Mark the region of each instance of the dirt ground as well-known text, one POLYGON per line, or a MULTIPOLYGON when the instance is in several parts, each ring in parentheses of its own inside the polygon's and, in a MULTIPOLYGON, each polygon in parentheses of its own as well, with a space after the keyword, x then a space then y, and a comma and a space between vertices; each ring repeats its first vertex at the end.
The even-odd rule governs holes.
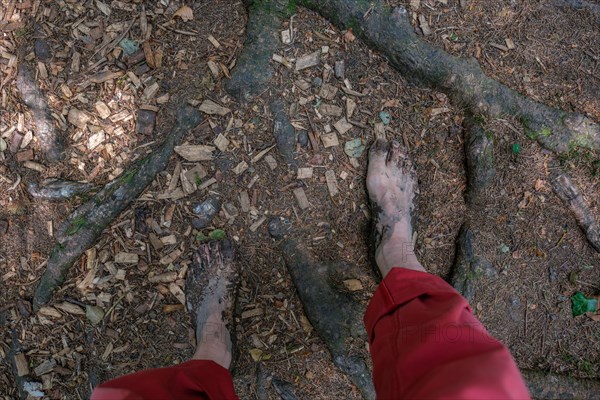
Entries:
MULTIPOLYGON (((491 333, 508 345, 522 369, 547 371, 582 378, 600 379, 600 324, 584 316, 572 318, 569 297, 577 291, 596 296, 600 288, 600 256, 590 247, 571 214, 549 186, 549 174, 557 161, 584 192, 595 216, 600 217, 600 159, 588 151, 575 151, 559 159, 526 138, 517 122, 510 119, 487 121, 486 128, 494 134, 497 175, 481 207, 467 207, 463 196, 466 185, 461 109, 440 93, 410 85, 382 57, 314 13, 299 8, 293 20, 294 42, 278 49, 288 60, 321 50, 321 64, 298 72, 273 62, 276 73, 270 89, 247 105, 235 104, 221 88, 244 44, 246 12, 241 2, 203 0, 190 5, 194 17, 187 22, 174 15, 184 3, 112 1, 105 10, 96 3, 21 1, 6 18, 9 3, 4 0, 0 42, 0 131, 8 147, 0 164, 0 219, 8 228, 0 233, 0 308, 3 314, 0 348, 0 393, 9 399, 18 396, 11 360, 11 345, 18 341, 32 373, 48 398, 86 398, 91 388, 104 380, 143 369, 178 364, 190 358, 195 348, 189 317, 171 287, 184 287, 184 276, 199 236, 221 228, 235 243, 242 276, 236 332, 238 354, 233 379, 241 398, 279 398, 273 388, 257 377, 268 375, 292 383, 298 398, 360 398, 360 394, 333 365, 328 352, 307 321, 276 242, 267 234, 267 220, 275 214, 290 219, 294 233, 325 261, 349 260, 370 274, 368 241, 369 207, 365 191, 366 151, 353 160, 344 151, 344 143, 358 137, 368 149, 383 110, 390 116, 386 137, 404 142, 415 162, 421 191, 417 199, 416 252, 426 269, 446 279, 450 278, 458 231, 466 221, 476 232, 476 251, 491 262, 499 276, 477 287, 472 309, 491 333), (211 145, 220 134, 230 140, 223 152, 215 149, 213 161, 190 162, 174 154, 166 171, 161 172, 145 192, 103 232, 96 246, 77 262, 47 308, 34 315, 29 302, 53 246, 52 232, 86 198, 56 202, 35 199, 27 193, 27 184, 53 177, 104 185, 159 145, 172 129, 174 110, 186 103, 196 106, 209 99, 232 110, 224 116, 211 115, 185 138, 186 143, 211 145), (18 62, 32 66, 59 128, 70 138, 65 162, 47 164, 35 137, 17 152, 31 151, 40 171, 30 168, 10 148, 14 135, 35 131, 30 112, 22 103, 14 82, 18 62), (250 161, 260 152, 275 144, 268 100, 276 96, 297 110, 290 118, 300 138, 295 150, 299 168, 312 168, 312 177, 297 180, 297 170, 286 166, 275 148, 266 153, 276 161, 274 168, 265 159, 250 161), (336 104, 345 110, 347 97, 357 102, 352 128, 338 136, 339 144, 314 151, 299 142, 311 126, 326 134, 338 119, 318 113, 320 103, 336 104), (147 39, 156 60, 121 71, 119 45, 102 60, 100 48, 125 31, 124 37, 140 43, 147 39), (192 207, 210 195, 218 195, 225 206, 209 227, 199 232, 192 227, 192 207), (199 164, 207 171, 190 194, 178 192, 176 169, 187 172, 199 164), (158 108, 156 127, 149 134, 135 133, 139 108, 158 108), (102 307, 107 315, 99 325, 92 325, 81 307, 66 307, 67 299, 102 307), (364 97, 345 95, 331 68, 339 60, 345 60, 345 77, 364 97), (91 117, 82 127, 73 126, 67 115, 75 107, 91 117), (38 37, 48 44, 51 56, 45 59, 32 49, 38 37), (335 172, 339 193, 331 197, 324 172, 335 172), (341 89, 328 101, 319 93, 324 82, 341 89), (153 283, 153 276, 172 271, 178 272, 173 282, 153 283), (302 210, 292 191, 302 187, 310 204, 302 210), (105 70, 119 74, 95 84, 89 78, 105 70), (95 105, 100 100, 108 106, 110 116, 102 119, 95 105), (137 255, 137 263, 119 263, 119 254, 137 255), (105 138, 94 148, 89 139, 103 130, 105 138), (262 350, 262 362, 254 361, 249 350, 262 350), (82 57, 79 73, 72 63, 76 52, 82 57), (52 359, 57 364, 48 371, 37 368, 52 359), (140 19, 145 12, 150 29, 143 29, 140 19), (249 167, 240 173, 239 163, 246 161, 249 167), (216 183, 199 189, 213 177, 216 183), (159 92, 148 93, 155 82, 159 92)), ((599 16, 586 9, 577 10, 546 1, 468 1, 465 8, 455 1, 422 0, 414 13, 426 17, 432 34, 422 37, 455 55, 477 58, 486 73, 526 95, 561 109, 578 111, 600 121, 599 16), (508 38, 516 48, 503 50, 508 38)), ((365 279, 354 296, 366 304, 376 286, 374 279, 365 279)))

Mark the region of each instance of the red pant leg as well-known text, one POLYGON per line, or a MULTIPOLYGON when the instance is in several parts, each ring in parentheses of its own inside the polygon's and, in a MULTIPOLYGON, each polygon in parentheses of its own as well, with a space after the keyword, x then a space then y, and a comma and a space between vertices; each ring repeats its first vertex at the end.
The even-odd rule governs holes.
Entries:
POLYGON ((507 348, 489 335, 481 323, 474 317, 466 300, 441 278, 427 273, 394 267, 382 282, 373 297, 365 315, 365 322, 373 361, 375 389, 380 399, 418 398, 475 399, 528 399, 529 395, 520 373, 507 348))
POLYGON ((151 369, 123 376, 104 383, 96 388, 92 395, 91 400, 144 400, 155 399, 166 400, 231 399, 237 399, 229 371, 213 361, 201 360, 192 360, 181 364, 165 368, 151 369))

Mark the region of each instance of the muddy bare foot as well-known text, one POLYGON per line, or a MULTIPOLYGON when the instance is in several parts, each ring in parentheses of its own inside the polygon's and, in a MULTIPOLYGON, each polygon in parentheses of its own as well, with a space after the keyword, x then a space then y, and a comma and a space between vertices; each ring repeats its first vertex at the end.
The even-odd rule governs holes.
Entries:
POLYGON ((214 361, 226 368, 231 367, 233 350, 231 331, 233 320, 233 307, 235 302, 238 278, 238 274, 233 261, 233 249, 230 241, 218 241, 200 245, 194 256, 193 262, 186 279, 186 301, 188 310, 192 313, 193 321, 196 327, 196 333, 197 347, 193 359, 214 361))
POLYGON ((417 181, 413 166, 407 155, 398 142, 394 141, 390 143, 378 138, 371 147, 369 154, 369 161, 366 185, 374 214, 375 248, 375 260, 383 278, 394 267, 402 267, 421 271, 425 271, 416 258, 413 250, 412 235, 412 214, 414 207, 414 196, 417 191, 417 181))

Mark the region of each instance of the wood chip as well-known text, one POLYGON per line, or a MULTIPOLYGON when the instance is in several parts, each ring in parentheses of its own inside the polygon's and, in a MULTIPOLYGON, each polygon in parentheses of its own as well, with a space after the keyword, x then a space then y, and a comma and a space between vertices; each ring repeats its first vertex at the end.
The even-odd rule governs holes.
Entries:
POLYGON ((41 376, 48 373, 52 372, 53 370, 56 366, 57 365, 56 360, 52 359, 50 359, 45 361, 39 365, 34 369, 34 374, 37 376, 41 376))
POLYGON ((160 88, 159 83, 155 82, 145 88, 142 95, 143 97, 146 101, 150 100, 154 98, 158 92, 160 88))
POLYGON ((255 163, 259 161, 271 150, 276 146, 274 145, 273 145, 261 151, 252 158, 251 163, 255 163))
POLYGON ((339 191, 335 174, 336 173, 332 170, 328 170, 325 172, 325 176, 328 189, 331 197, 335 197, 339 192, 339 191))
POLYGON ((56 304, 56 308, 73 315, 85 315, 85 311, 79 306, 68 302, 62 302, 64 303, 60 303, 56 304))
POLYGON ((276 169, 277 165, 277 161, 275 159, 272 155, 268 155, 265 157, 265 161, 268 165, 271 170, 272 170, 276 169))
POLYGON ((88 138, 87 145, 88 150, 92 150, 99 146, 100 144, 104 142, 105 138, 105 134, 103 130, 100 131, 92 135, 88 138))
POLYGON ((186 172, 185 173, 187 179, 194 182, 199 183, 196 181, 204 179, 207 175, 207 171, 206 170, 202 165, 199 164, 194 167, 186 172))
POLYGON ((297 180, 298 179, 308 179, 313 177, 313 168, 311 167, 307 167, 303 168, 298 168, 297 180))
POLYGON ((320 60, 321 51, 319 50, 314 52, 307 55, 301 57, 297 59, 296 64, 296 71, 299 71, 308 68, 313 67, 319 64, 320 60))
POLYGON ((182 250, 178 249, 177 249, 165 256, 160 259, 159 262, 162 265, 168 265, 170 264, 180 257, 183 252, 182 250))
POLYGON ((62 318, 62 314, 57 310, 53 307, 49 306, 44 306, 46 307, 41 307, 38 312, 40 314, 47 317, 58 318, 62 318))
POLYGON ((27 359, 24 353, 19 353, 15 354, 14 359, 17 371, 17 376, 19 377, 28 375, 30 373, 29 366, 27 360, 27 359))
POLYGON ((363 286, 361 281, 357 279, 348 279, 343 281, 343 283, 347 290, 352 291, 358 291, 363 290, 363 286))
POLYGON ((334 132, 333 132, 329 134, 324 134, 320 136, 322 142, 325 148, 333 147, 339 145, 339 141, 336 133, 334 132))
POLYGON ((345 117, 343 117, 334 124, 334 128, 341 134, 345 133, 353 127, 353 125, 347 121, 345 117))
POLYGON ((101 119, 105 119, 109 117, 111 113, 111 111, 109 107, 103 102, 99 101, 94 104, 94 106, 98 114, 101 119))
POLYGON ((209 68, 209 69, 215 78, 217 78, 220 76, 221 72, 221 71, 217 63, 213 61, 208 61, 207 64, 209 68))
POLYGON ((283 44, 291 44, 291 36, 289 28, 280 32, 281 36, 281 41, 282 39, 283 44))
POLYGON ((233 170, 233 172, 237 175, 239 175, 248 169, 248 165, 245 161, 241 161, 233 170))
POLYGON ((216 148, 212 146, 202 145, 181 145, 179 146, 175 146, 174 150, 178 154, 183 158, 188 161, 196 162, 197 161, 209 161, 213 159, 212 153, 216 148))
POLYGON ((241 317, 241 319, 246 319, 260 316, 263 314, 263 310, 259 308, 254 309, 242 312, 241 317))
POLYGON ((490 43, 490 47, 491 46, 505 52, 507 52, 510 50, 506 46, 494 43, 490 43))
POLYGON ((90 76, 89 79, 90 81, 97 84, 102 83, 109 81, 111 81, 121 76, 123 74, 120 72, 103 71, 90 76))
POLYGON ((311 88, 311 84, 307 81, 302 79, 303 80, 299 80, 295 81, 295 85, 302 90, 305 91, 311 88))
POLYGON ((161 274, 155 275, 148 278, 149 282, 154 283, 168 283, 173 282, 178 279, 178 275, 176 271, 169 271, 171 272, 166 272, 161 274))
POLYGON ((319 97, 320 97, 327 100, 332 100, 334 99, 336 95, 338 90, 335 86, 328 84, 323 84, 319 92, 319 97))
POLYGON ((427 20, 426 16, 422 14, 418 15, 419 25, 422 31, 424 36, 428 36, 432 33, 427 20))
POLYGON ((32 161, 27 161, 23 163, 23 166, 29 169, 31 169, 41 173, 45 172, 46 168, 42 164, 32 161))
POLYGON ((133 253, 123 252, 119 252, 121 253, 116 254, 114 260, 115 263, 128 264, 138 264, 139 260, 139 256, 137 254, 133 253))
POLYGON ((198 190, 203 190, 211 186, 217 182, 218 181, 214 178, 211 178, 201 184, 198 188, 198 190))
POLYGON ((327 104, 321 104, 320 108, 319 106, 319 111, 322 115, 327 116, 333 116, 338 117, 342 116, 343 111, 341 107, 335 105, 327 104))
POLYGON ((346 101, 346 116, 348 119, 351 118, 355 110, 357 105, 355 101, 350 98, 347 98, 346 101))
POLYGON ((219 133, 219 134, 213 143, 221 152, 226 152, 227 148, 230 143, 229 139, 228 139, 221 133, 219 133))
POLYGON ((240 195, 240 204, 242 212, 246 213, 250 211, 250 200, 249 195, 247 191, 241 191, 239 197, 240 195))
POLYGON ((410 6, 411 10, 415 11, 419 9, 420 5, 420 0, 410 0, 410 6))
POLYGON ((183 305, 185 306, 186 303, 185 298, 185 294, 181 288, 175 283, 170 283, 169 286, 169 290, 174 297, 183 305))
POLYGON ((221 47, 220 43, 211 35, 210 36, 209 34, 208 39, 214 47, 218 49, 219 48, 221 47))
POLYGON ((180 179, 183 192, 187 195, 191 194, 197 190, 197 184, 195 183, 195 179, 190 180, 186 176, 185 171, 180 174, 180 179))
POLYGON ((272 60, 278 63, 283 65, 288 68, 291 69, 293 65, 292 64, 288 59, 278 54, 273 54, 272 56, 272 60))
POLYGON ((251 225, 249 229, 253 232, 254 232, 265 222, 267 218, 263 216, 264 217, 262 217, 251 225))
POLYGON ((506 47, 510 50, 515 49, 516 47, 512 39, 508 38, 505 39, 506 47))
POLYGON ((216 103, 211 100, 206 100, 200 105, 199 110, 207 114, 211 115, 215 114, 223 116, 231 112, 231 110, 216 103))
POLYGON ((83 130, 87 125, 91 118, 87 113, 76 108, 73 107, 69 110, 67 118, 70 123, 75 126, 83 130))
POLYGON ((151 232, 149 235, 150 242, 155 250, 160 250, 164 245, 160 239, 155 233, 151 232))
POLYGON ((300 208, 303 210, 309 207, 311 205, 310 204, 303 189, 304 188, 297 188, 293 190, 293 193, 298 203, 300 208))

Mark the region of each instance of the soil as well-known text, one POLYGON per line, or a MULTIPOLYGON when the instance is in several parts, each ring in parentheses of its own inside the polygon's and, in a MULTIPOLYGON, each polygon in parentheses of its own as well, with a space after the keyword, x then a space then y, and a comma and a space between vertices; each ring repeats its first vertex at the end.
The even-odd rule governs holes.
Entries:
MULTIPOLYGON (((186 22, 172 15, 182 5, 171 2, 112 3, 110 17, 91 5, 60 2, 40 5, 34 21, 45 28, 53 57, 50 61, 26 56, 18 60, 36 68, 41 61, 48 68, 49 77, 37 79, 59 121, 73 106, 94 116, 83 131, 66 122, 56 122, 71 140, 65 163, 47 164, 35 139, 27 147, 46 168, 42 173, 26 168, 8 149, 0 166, 0 220, 8 222, 7 234, 0 233, 0 274, 3 284, 0 306, 6 320, 0 344, 0 394, 18 396, 9 356, 14 331, 31 369, 54 357, 58 366, 43 379, 48 398, 87 397, 91 386, 126 373, 180 363, 192 357, 194 331, 188 315, 166 283, 150 283, 151 276, 170 271, 179 273, 175 285, 181 286, 199 234, 207 235, 218 227, 234 240, 242 281, 238 302, 234 383, 241 398, 257 398, 264 390, 259 370, 292 383, 299 398, 360 398, 360 394, 334 366, 325 347, 308 324, 276 242, 268 234, 266 221, 253 230, 249 228, 263 217, 282 216, 291 221, 294 236, 304 241, 323 261, 347 260, 370 274, 368 201, 365 190, 366 150, 354 163, 344 152, 344 143, 358 137, 368 148, 383 109, 391 115, 386 137, 404 142, 415 162, 421 192, 417 197, 416 252, 425 269, 448 280, 453 266, 456 236, 465 221, 475 230, 476 252, 492 263, 499 276, 476 287, 473 310, 490 332, 508 345, 521 368, 594 379, 600 378, 600 325, 586 316, 572 317, 569 297, 577 291, 596 296, 600 288, 600 256, 590 247, 570 212, 550 188, 549 174, 558 162, 585 194, 595 216, 600 217, 600 162, 597 155, 580 150, 559 159, 526 138, 518 124, 510 119, 486 121, 486 129, 494 134, 497 176, 480 206, 468 206, 463 198, 466 186, 462 110, 435 91, 412 86, 365 45, 312 12, 300 8, 293 20, 295 40, 278 51, 289 60, 322 50, 320 65, 298 72, 273 62, 276 73, 270 89, 248 104, 235 104, 221 88, 243 45, 246 15, 242 2, 198 1, 192 6, 194 19, 186 22), (200 163, 218 183, 176 200, 162 198, 178 162, 186 171, 197 165, 174 154, 169 165, 138 200, 105 230, 95 247, 97 262, 93 283, 82 290, 80 283, 90 272, 89 253, 73 266, 65 283, 43 313, 33 314, 28 305, 54 241, 47 228, 50 220, 54 230, 84 199, 56 202, 36 200, 27 195, 26 184, 52 177, 106 184, 155 147, 172 128, 174 111, 183 103, 197 105, 208 98, 233 110, 225 116, 212 115, 184 139, 191 144, 211 144, 220 133, 231 141, 225 152, 215 151, 215 160, 200 163), (352 120, 361 124, 338 136, 340 145, 314 151, 296 144, 298 167, 313 167, 313 178, 298 180, 296 170, 285 165, 276 148, 268 152, 278 163, 273 171, 264 159, 252 164, 255 154, 275 144, 268 100, 276 95, 288 105, 298 103, 298 113, 289 116, 298 131, 314 129, 322 134, 338 120, 315 113, 319 90, 315 77, 339 88, 345 84, 326 69, 344 59, 347 80, 366 97, 346 96, 341 90, 327 103, 345 107, 345 96, 358 102, 352 120), (94 40, 86 32, 99 26, 105 35, 112 24, 138 18, 143 4, 151 27, 151 46, 164 52, 162 65, 139 74, 142 84, 138 89, 128 75, 99 84, 81 84, 102 68, 85 69, 96 61, 102 35, 94 40), (222 211, 205 230, 192 229, 192 206, 215 194, 238 209, 234 218, 222 211), (101 307, 109 313, 101 324, 93 326, 86 317, 60 308, 66 298, 101 307), (135 133, 136 109, 147 103, 159 107, 156 127, 150 135, 135 133), (120 121, 100 120, 93 106, 100 99, 110 106, 112 115, 126 109, 128 117, 120 121), (166 105, 142 97, 152 78, 160 84, 158 95, 171 95, 166 105), (97 125, 106 131, 106 141, 91 151, 86 144, 97 125), (331 198, 325 179, 325 171, 334 170, 340 192, 331 198), (177 238, 158 250, 150 244, 149 233, 177 238), (113 258, 121 252, 138 254, 138 264, 117 264, 113 258), (302 186, 311 205, 302 211, 292 190, 302 186), (81 73, 71 71, 73 50, 81 53, 81 73), (171 263, 161 264, 161 258, 181 248, 183 254, 171 263), (251 200, 250 211, 242 211, 240 192, 247 191, 251 200), (223 65, 216 78, 207 65, 208 60, 223 65), (250 168, 238 175, 232 170, 243 160, 250 168), (302 78, 313 86, 303 91, 294 83, 302 78), (250 356, 253 348, 264 353, 259 363, 250 356), (207 39, 210 34, 220 42, 218 49, 207 39), (160 234, 150 223, 152 218, 160 228, 160 234), (81 22, 88 28, 74 31, 81 22), (19 176, 22 182, 10 191, 19 176)), ((547 2, 467 1, 468 6, 423 0, 418 11, 427 17, 433 34, 424 38, 459 56, 476 56, 486 73, 522 93, 561 109, 578 111, 600 121, 599 42, 598 16, 588 9, 577 10, 547 2), (517 47, 504 52, 490 43, 503 45, 510 37, 517 47)), ((30 112, 21 104, 8 57, 0 58, 2 102, 0 128, 9 146, 21 114, 24 133, 33 129, 30 112)), ((26 24, 8 33, 0 44, 6 53, 15 54, 20 47, 29 55, 34 47, 32 4, 14 11, 26 24)), ((352 293, 365 305, 376 287, 374 277, 362 280, 363 289, 352 293)), ((126 37, 143 42, 140 26, 136 21, 126 37)), ((119 71, 113 56, 108 57, 107 70, 119 71)), ((278 398, 269 384, 266 398, 278 398)))

